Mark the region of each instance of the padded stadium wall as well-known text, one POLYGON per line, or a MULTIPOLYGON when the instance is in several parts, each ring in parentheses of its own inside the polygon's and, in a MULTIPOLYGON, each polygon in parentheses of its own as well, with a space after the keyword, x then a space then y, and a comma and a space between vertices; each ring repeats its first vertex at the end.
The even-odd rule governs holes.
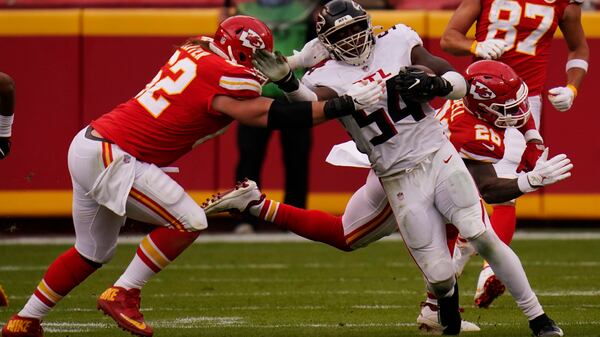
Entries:
MULTIPOLYGON (((71 196, 66 156, 72 137, 92 120, 138 93, 168 59, 173 50, 188 37, 201 34, 211 35, 223 14, 222 8, 196 9, 92 9, 0 10, 0 70, 11 75, 17 83, 17 103, 11 156, 0 163, 0 216, 70 216, 71 196)), ((520 218, 543 219, 600 219, 600 180, 596 178, 600 146, 597 133, 600 117, 593 97, 600 88, 596 75, 596 65, 600 64, 600 13, 585 12, 583 20, 591 51, 590 71, 572 110, 566 113, 557 112, 544 100, 542 133, 552 153, 568 153, 575 165, 571 179, 543 191, 520 198, 518 212, 520 218)), ((347 140, 348 136, 338 123, 331 122, 313 129, 314 138, 310 166, 310 186, 309 207, 341 214, 352 192, 363 184, 366 170, 330 166, 323 161, 332 145, 347 140)), ((182 172, 173 176, 199 201, 217 190, 232 187, 237 156, 235 123, 225 135, 201 145, 176 163, 182 172)), ((408 24, 420 34, 430 51, 450 60, 458 70, 463 70, 471 59, 453 57, 441 51, 439 44, 440 37, 452 13, 445 11, 372 11, 374 24, 388 27, 397 22, 408 24)), ((281 200, 284 177, 278 135, 274 134, 263 171, 263 187, 271 197, 281 200)), ((552 48, 547 88, 563 84, 565 79, 566 44, 558 34, 552 48)))

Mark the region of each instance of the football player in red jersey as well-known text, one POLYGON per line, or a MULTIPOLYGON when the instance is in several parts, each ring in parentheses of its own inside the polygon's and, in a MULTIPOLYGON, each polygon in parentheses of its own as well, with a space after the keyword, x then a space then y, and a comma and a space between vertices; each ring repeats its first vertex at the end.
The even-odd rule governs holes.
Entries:
POLYGON ((254 51, 262 49, 272 50, 273 42, 270 30, 259 20, 246 16, 236 16, 223 21, 217 29, 214 39, 202 38, 186 43, 178 49, 148 85, 138 95, 94 121, 75 136, 69 149, 68 162, 73 185, 73 217, 76 236, 76 244, 52 263, 23 309, 11 317, 2 329, 2 337, 24 337, 43 336, 41 321, 61 299, 113 256, 119 231, 128 217, 159 226, 143 239, 131 263, 114 285, 102 293, 97 302, 98 308, 114 319, 119 326, 135 335, 152 337, 153 331, 140 312, 140 289, 154 275, 163 269, 197 238, 200 231, 207 227, 205 212, 181 187, 160 168, 168 165, 201 143, 224 132, 226 127, 234 120, 256 126, 279 128, 300 126, 305 127, 352 112, 377 101, 384 90, 377 84, 358 83, 339 99, 322 102, 289 103, 260 97, 261 82, 251 64, 254 51))
MULTIPOLYGON (((562 32, 569 51, 566 66, 566 83, 562 86, 553 88, 548 91, 548 100, 558 111, 566 111, 570 109, 588 69, 589 50, 581 23, 581 0, 520 0, 514 1, 492 0, 463 0, 453 15, 441 39, 441 47, 446 51, 455 55, 472 55, 476 58, 485 59, 495 59, 510 65, 529 87, 529 103, 536 126, 539 128, 542 102, 541 94, 545 83, 552 39, 557 27, 562 32), (476 23, 475 39, 467 38, 466 33, 473 23, 476 23)), ((499 176, 514 177, 518 172, 531 170, 544 149, 541 136, 534 129, 522 135, 514 128, 508 128, 505 139, 506 151, 503 159, 494 165, 499 176)), ((497 233, 507 232, 506 238, 511 237, 516 225, 515 202, 512 201, 494 206, 491 221, 497 233)), ((460 264, 465 262, 472 251, 469 246, 458 245, 457 250, 462 249, 460 264)), ((479 280, 485 284, 485 278, 490 276, 485 265, 479 280)), ((475 298, 476 304, 481 307, 487 307, 490 302, 475 298)))
MULTIPOLYGON (((525 127, 531 120, 527 97, 527 86, 508 65, 495 61, 479 61, 468 67, 465 77, 471 88, 478 87, 479 91, 471 91, 461 100, 450 100, 439 110, 436 117, 446 125, 449 138, 465 163, 476 183, 480 193, 486 202, 495 203, 513 199, 544 186, 550 185, 569 177, 572 165, 565 155, 558 155, 548 160, 546 149, 532 171, 515 179, 498 178, 492 164, 503 158, 504 152, 503 141, 505 129, 509 127, 525 127)), ((366 182, 351 198, 343 215, 338 217, 320 211, 300 209, 265 198, 253 181, 244 181, 229 193, 215 195, 205 203, 207 214, 228 210, 245 212, 309 239, 325 243, 344 251, 354 251, 396 231, 397 226, 380 183, 371 171, 366 182)), ((344 166, 370 167, 368 160, 364 155, 357 152, 355 144, 349 142, 336 146, 328 158, 329 163, 344 166)), ((420 329, 440 334, 444 329, 439 320, 437 299, 429 292, 428 299, 422 305, 417 321, 420 329)), ((544 314, 529 322, 535 336, 562 336, 562 330, 544 314)), ((449 247, 452 253, 457 231, 449 225, 447 238, 449 247)), ((461 331, 479 331, 478 327, 470 322, 462 321, 461 331)))

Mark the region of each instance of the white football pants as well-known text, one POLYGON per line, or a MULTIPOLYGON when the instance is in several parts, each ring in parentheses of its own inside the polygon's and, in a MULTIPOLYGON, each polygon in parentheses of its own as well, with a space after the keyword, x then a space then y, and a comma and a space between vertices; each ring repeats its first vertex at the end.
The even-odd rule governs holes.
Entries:
MULTIPOLYGON (((154 225, 171 227, 183 231, 190 231, 206 228, 207 222, 204 211, 183 189, 180 185, 155 165, 140 161, 135 161, 133 184, 127 196, 125 216, 119 215, 99 203, 88 194, 101 174, 111 162, 124 156, 130 156, 116 145, 101 141, 85 138, 86 127, 77 134, 70 145, 68 156, 68 164, 73 186, 73 207, 72 211, 76 237, 75 247, 80 254, 93 262, 106 263, 111 259, 114 253, 120 228, 124 225, 126 217, 154 225)), ((108 184, 118 186, 125 177, 117 171, 110 176, 108 184)))
POLYGON ((457 227, 462 237, 470 241, 478 252, 487 259, 499 278, 505 283, 519 306, 530 319, 542 313, 541 307, 529 284, 526 276, 518 258, 511 249, 498 239, 491 226, 475 185, 463 161, 449 140, 439 150, 413 169, 379 180, 371 170, 366 183, 351 198, 342 219, 346 239, 352 248, 363 247, 393 232, 396 223, 411 255, 424 275, 428 289, 439 297, 444 296, 450 292, 455 282, 455 272, 446 241, 446 223, 451 222, 457 227))

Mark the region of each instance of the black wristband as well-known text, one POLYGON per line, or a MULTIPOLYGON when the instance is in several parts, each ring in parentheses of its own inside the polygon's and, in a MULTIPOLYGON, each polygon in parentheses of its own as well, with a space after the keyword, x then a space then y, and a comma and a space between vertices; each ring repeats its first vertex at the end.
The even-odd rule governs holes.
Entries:
POLYGON ((281 90, 287 93, 289 93, 298 90, 299 86, 299 82, 292 71, 290 71, 284 78, 278 81, 274 82, 281 90))
POLYGON ((313 123, 312 110, 312 102, 288 102, 282 99, 275 99, 270 106, 267 121, 267 128, 272 129, 297 128, 305 128, 312 127, 313 123))
POLYGON ((335 98, 329 100, 325 102, 324 109, 324 114, 327 119, 333 119, 349 115, 353 113, 356 109, 353 101, 351 97, 347 95, 342 95, 342 96, 335 98))

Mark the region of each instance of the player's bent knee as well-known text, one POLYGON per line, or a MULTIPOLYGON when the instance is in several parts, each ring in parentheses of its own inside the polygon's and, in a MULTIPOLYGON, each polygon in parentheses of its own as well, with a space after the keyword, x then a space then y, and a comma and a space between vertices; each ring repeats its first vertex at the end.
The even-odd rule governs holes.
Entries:
POLYGON ((434 283, 430 282, 428 284, 429 291, 430 291, 438 298, 446 297, 449 292, 453 289, 456 282, 456 281, 453 274, 452 277, 448 279, 438 282, 434 283))
POLYGON ((428 286, 430 289, 436 296, 441 297, 445 296, 454 287, 455 281, 455 276, 454 265, 450 259, 438 259, 427 265, 423 270, 426 276, 428 282, 428 286))
POLYGON ((80 256, 90 263, 92 266, 97 265, 102 265, 107 263, 111 261, 116 251, 116 245, 110 247, 94 246, 82 244, 76 242, 75 247, 80 256))
POLYGON ((454 225, 459 231, 461 237, 467 240, 471 240, 483 234, 486 230, 486 224, 484 221, 485 217, 482 204, 477 203, 468 207, 457 210, 453 216, 452 221, 454 225))
POLYGON ((181 221, 187 231, 198 231, 206 229, 208 225, 206 215, 203 209, 199 207, 194 207, 189 209, 182 217, 181 221))

